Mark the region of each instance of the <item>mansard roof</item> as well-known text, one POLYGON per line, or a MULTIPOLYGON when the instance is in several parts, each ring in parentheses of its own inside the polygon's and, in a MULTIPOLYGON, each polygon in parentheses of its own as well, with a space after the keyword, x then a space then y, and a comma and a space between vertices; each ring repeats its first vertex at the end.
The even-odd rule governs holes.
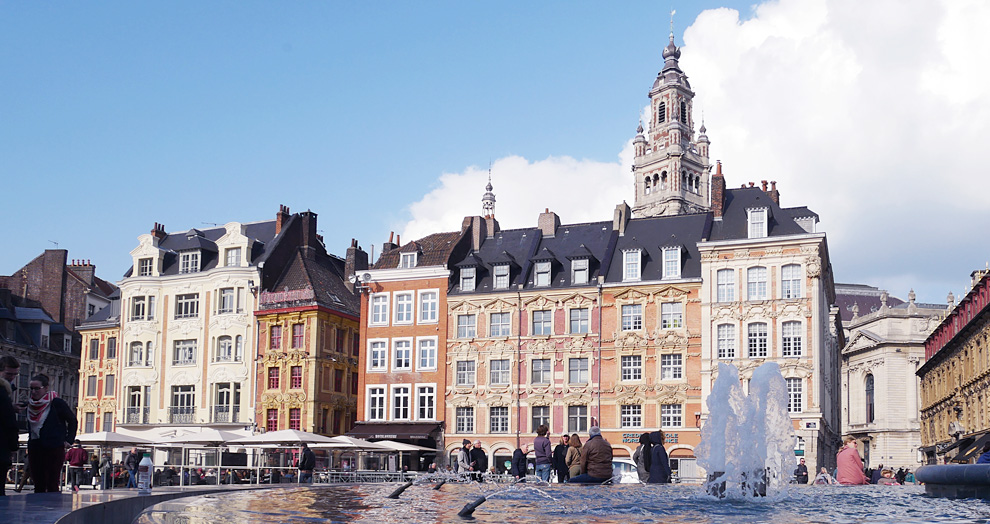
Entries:
POLYGON ((613 283, 623 282, 622 250, 641 249, 641 280, 647 281, 661 280, 663 264, 663 247, 681 246, 681 279, 701 278, 701 260, 697 243, 707 236, 711 227, 712 213, 693 214, 639 218, 630 220, 626 226, 623 236, 618 237, 613 261, 606 277, 606 282, 613 283))
POLYGON ((804 234, 808 233, 793 219, 818 215, 804 207, 783 209, 771 199, 769 195, 759 187, 747 187, 736 189, 727 189, 725 193, 725 200, 722 220, 714 222, 709 240, 716 241, 744 239, 748 238, 748 217, 747 210, 755 208, 767 208, 770 212, 768 218, 767 237, 774 237, 804 234))
POLYGON ((321 306, 358 316, 360 310, 360 298, 349 290, 345 283, 344 269, 345 261, 337 257, 301 247, 297 251, 272 288, 264 290, 274 292, 313 289, 313 297, 312 301, 321 306))
MULTIPOLYGON (((191 230, 167 234, 159 243, 158 247, 166 252, 163 259, 162 276, 179 274, 180 264, 179 252, 194 250, 200 250, 200 271, 206 271, 217 267, 219 258, 216 241, 228 232, 223 226, 204 230, 191 229, 191 230)), ((255 241, 249 254, 251 265, 256 265, 267 257, 273 246, 276 224, 274 220, 243 224, 245 229, 245 236, 255 241)), ((124 275, 125 278, 132 276, 134 267, 130 267, 124 275)), ((294 214, 290 220, 298 219, 294 214)))
POLYGON ((399 247, 382 252, 378 260, 374 265, 372 269, 390 269, 398 267, 401 253, 415 251, 410 245, 418 246, 417 266, 443 266, 447 264, 452 253, 462 236, 463 232, 445 232, 432 234, 399 247))

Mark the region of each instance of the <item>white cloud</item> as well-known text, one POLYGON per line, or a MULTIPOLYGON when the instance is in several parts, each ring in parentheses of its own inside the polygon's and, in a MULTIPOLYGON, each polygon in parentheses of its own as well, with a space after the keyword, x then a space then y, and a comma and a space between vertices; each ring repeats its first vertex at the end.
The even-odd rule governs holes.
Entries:
MULTIPOLYGON (((896 296, 907 296, 906 282, 914 281, 920 300, 941 302, 949 284, 957 294, 972 268, 983 267, 990 234, 984 226, 990 206, 983 190, 983 143, 990 134, 990 73, 982 64, 990 52, 990 34, 982 25, 990 16, 990 4, 979 0, 909 1, 781 0, 760 4, 744 22, 734 9, 705 10, 685 32, 681 64, 697 94, 695 107, 704 111, 713 160, 721 158, 730 188, 750 181, 777 180, 783 206, 806 205, 822 215, 837 280, 888 286, 896 296)), ((568 222, 609 219, 615 204, 632 196, 628 142, 617 164, 552 157, 535 163, 515 156, 495 162, 493 182, 501 198, 496 212, 504 227, 534 226, 538 213, 548 206, 568 222)), ((405 229, 411 239, 433 231, 449 230, 464 216, 479 213, 486 171, 472 167, 460 173, 442 175, 439 187, 411 206, 412 220, 405 229)))

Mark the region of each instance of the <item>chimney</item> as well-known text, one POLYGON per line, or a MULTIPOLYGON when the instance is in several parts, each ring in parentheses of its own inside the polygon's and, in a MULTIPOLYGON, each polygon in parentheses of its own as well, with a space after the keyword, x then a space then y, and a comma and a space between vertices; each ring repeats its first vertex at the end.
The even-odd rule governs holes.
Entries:
POLYGON ((613 230, 618 232, 619 236, 624 236, 624 231, 630 217, 630 208, 624 200, 623 203, 616 206, 613 221, 613 230))
POLYGON ((762 179, 761 184, 762 191, 767 192, 768 186, 768 182, 767 180, 763 180, 762 179))
POLYGON ((487 235, 486 238, 493 238, 495 233, 500 232, 500 227, 498 222, 493 215, 485 218, 485 222, 486 230, 487 235))
POLYGON ((71 267, 72 271, 89 286, 93 286, 93 280, 95 272, 95 266, 91 264, 90 260, 73 260, 71 267))
POLYGON ((392 241, 395 236, 394 231, 392 231, 387 242, 383 243, 382 251, 382 255, 389 251, 398 247, 398 245, 392 241))
POLYGON ((716 172, 711 181, 711 206, 715 220, 722 220, 724 209, 726 183, 722 171, 722 165, 720 161, 717 161, 716 172))
POLYGON ((544 213, 541 213, 538 220, 538 226, 544 237, 554 237, 556 230, 560 225, 560 220, 556 213, 550 212, 548 208, 546 208, 544 213))
POLYGON ((352 275, 368 269, 369 265, 369 258, 367 253, 359 247, 356 239, 352 239, 350 247, 346 250, 344 275, 345 279, 344 284, 353 294, 354 290, 354 285, 347 279, 352 275))
POLYGON ((276 228, 275 233, 276 235, 280 234, 285 223, 290 217, 290 208, 284 205, 280 205, 278 213, 276 215, 276 228))
POLYGON ((478 216, 473 216, 471 217, 466 217, 464 221, 470 221, 471 237, 471 245, 473 251, 479 251, 485 237, 489 239, 489 235, 486 233, 487 221, 484 217, 478 216))
POLYGON ((779 192, 776 188, 776 181, 770 181, 771 187, 769 194, 772 201, 779 206, 780 205, 779 196, 779 192))
POLYGON ((165 232, 165 225, 155 222, 152 230, 151 231, 151 235, 159 240, 163 240, 167 235, 165 232))
POLYGON ((320 246, 317 233, 317 214, 310 210, 308 210, 299 214, 302 221, 302 238, 301 245, 304 249, 304 255, 308 258, 314 258, 317 251, 315 250, 320 246))

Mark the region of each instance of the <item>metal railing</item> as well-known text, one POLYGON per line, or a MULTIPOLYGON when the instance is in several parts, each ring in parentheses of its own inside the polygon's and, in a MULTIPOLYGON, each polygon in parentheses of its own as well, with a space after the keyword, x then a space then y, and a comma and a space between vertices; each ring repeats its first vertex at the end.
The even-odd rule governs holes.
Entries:
POLYGON ((239 422, 239 406, 214 406, 213 411, 213 423, 235 423, 239 422))
POLYGON ((125 407, 125 413, 124 422, 128 424, 149 424, 149 415, 150 411, 149 407, 125 407))
POLYGON ((195 422, 195 414, 196 408, 191 406, 171 406, 168 408, 169 418, 169 422, 175 424, 190 424, 195 422))

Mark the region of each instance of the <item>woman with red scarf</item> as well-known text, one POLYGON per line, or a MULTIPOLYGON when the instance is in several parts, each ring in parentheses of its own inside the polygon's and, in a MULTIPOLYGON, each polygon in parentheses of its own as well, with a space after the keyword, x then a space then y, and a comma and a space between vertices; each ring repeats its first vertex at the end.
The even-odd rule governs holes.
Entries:
POLYGON ((75 437, 77 426, 76 417, 66 402, 58 397, 57 393, 49 390, 49 379, 46 375, 40 374, 33 377, 29 383, 30 397, 28 409, 29 436, 28 447, 35 486, 35 493, 52 492, 60 492, 60 475, 65 456, 66 446, 70 446, 75 437))

